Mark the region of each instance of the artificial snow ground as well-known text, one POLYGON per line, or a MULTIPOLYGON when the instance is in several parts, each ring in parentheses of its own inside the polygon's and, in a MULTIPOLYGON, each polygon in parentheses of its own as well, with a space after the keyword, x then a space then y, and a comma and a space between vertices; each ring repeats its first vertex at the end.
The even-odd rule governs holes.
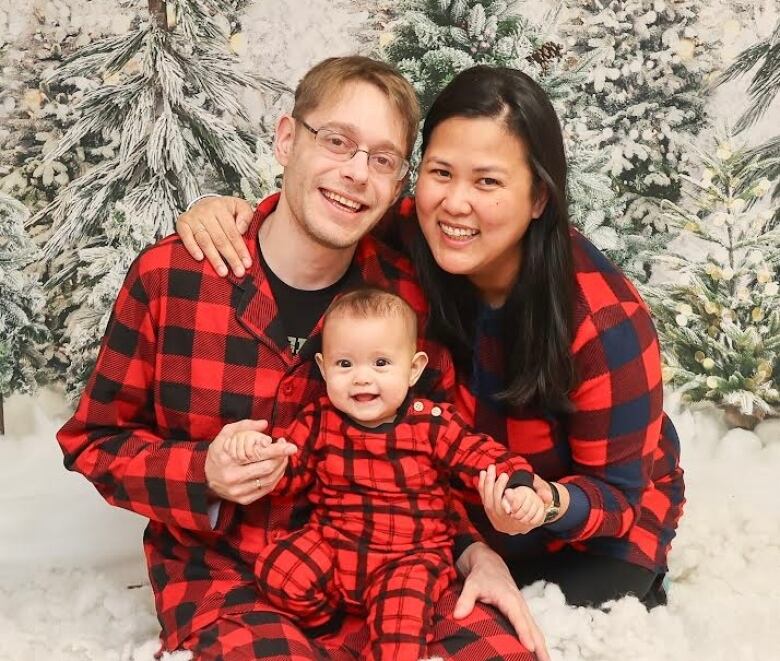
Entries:
MULTIPOLYGON (((709 412, 672 411, 683 441, 683 461, 686 471, 688 505, 672 552, 669 606, 648 613, 635 599, 624 599, 605 611, 566 607, 558 588, 538 584, 524 591, 530 606, 545 633, 554 660, 643 661, 760 661, 780 659, 780 500, 777 487, 780 474, 780 421, 765 422, 753 433, 740 430, 727 431, 716 414, 709 412)), ((82 477, 64 471, 54 433, 68 413, 59 396, 46 392, 35 399, 16 396, 6 403, 7 436, 0 438, 0 658, 4 661, 151 661, 157 648, 157 625, 140 549, 141 518, 106 505, 82 477)), ((164 657, 170 661, 188 658, 184 652, 164 657)))

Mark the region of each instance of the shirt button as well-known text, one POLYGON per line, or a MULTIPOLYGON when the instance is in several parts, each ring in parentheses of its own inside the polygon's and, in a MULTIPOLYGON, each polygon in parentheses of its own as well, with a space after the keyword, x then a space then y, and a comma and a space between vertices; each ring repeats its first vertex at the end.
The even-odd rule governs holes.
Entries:
POLYGON ((419 412, 423 411, 424 407, 423 403, 419 401, 415 401, 413 405, 413 407, 414 411, 419 412))
POLYGON ((283 386, 283 392, 285 395, 289 395, 293 393, 293 388, 292 384, 287 384, 283 386))
POLYGON ((434 406, 431 410, 431 415, 434 416, 440 416, 442 412, 441 408, 437 406, 434 406))

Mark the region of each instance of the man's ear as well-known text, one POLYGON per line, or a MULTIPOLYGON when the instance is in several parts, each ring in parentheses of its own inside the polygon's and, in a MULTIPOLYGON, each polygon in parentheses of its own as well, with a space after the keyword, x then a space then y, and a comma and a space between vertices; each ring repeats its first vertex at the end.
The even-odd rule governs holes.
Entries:
POLYGON ((416 353, 415 354, 412 359, 411 370, 409 380, 409 385, 410 387, 414 386, 422 374, 428 362, 428 357, 426 353, 421 351, 416 353))
POLYGON ((316 353, 315 356, 315 360, 321 373, 323 377, 323 379, 325 378, 324 363, 323 355, 320 353, 316 353))
POLYGON ((534 195, 534 200, 532 208, 531 217, 533 219, 538 219, 542 215, 549 200, 549 190, 547 185, 545 182, 539 181, 535 188, 534 195))
POLYGON ((288 164, 292 152, 295 135, 295 119, 290 115, 285 114, 281 116, 277 122, 274 144, 274 152, 276 159, 283 168, 288 164))
POLYGON ((396 190, 392 201, 390 206, 394 205, 398 200, 401 195, 408 180, 408 175, 401 180, 396 182, 396 190))

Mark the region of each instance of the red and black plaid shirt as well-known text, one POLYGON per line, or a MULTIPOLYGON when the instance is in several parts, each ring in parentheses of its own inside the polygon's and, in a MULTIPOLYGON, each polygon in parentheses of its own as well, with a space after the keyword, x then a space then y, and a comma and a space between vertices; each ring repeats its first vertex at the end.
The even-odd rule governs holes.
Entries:
MULTIPOLYGON (((174 650, 188 635, 224 614, 253 610, 258 599, 253 572, 256 556, 266 543, 269 531, 296 529, 309 518, 306 498, 266 498, 246 507, 223 502, 215 530, 210 526, 204 465, 209 444, 225 424, 247 418, 269 420, 271 436, 280 436, 303 406, 324 394, 324 385, 312 357, 320 347, 321 320, 299 354, 292 355, 267 278, 261 269, 256 239, 261 222, 276 206, 278 195, 260 203, 245 239, 254 264, 244 279, 218 277, 208 263, 193 261, 175 235, 160 241, 135 260, 118 295, 93 373, 74 415, 57 434, 69 469, 85 474, 107 501, 151 519, 143 541, 165 647, 174 650)), ((354 260, 364 282, 397 293, 423 317, 426 304, 408 261, 368 237, 358 245, 354 260)), ((415 391, 438 400, 450 393, 455 381, 447 352, 422 339, 420 348, 428 352, 431 361, 415 391)))
MULTIPOLYGON (((526 460, 484 434, 472 432, 452 404, 438 403, 422 398, 412 398, 405 403, 398 420, 371 429, 359 424, 334 407, 326 396, 303 411, 283 437, 300 448, 290 459, 288 473, 276 488, 281 492, 298 492, 314 485, 307 494, 313 505, 312 524, 328 528, 325 538, 348 551, 393 554, 452 548, 455 533, 449 483, 451 476, 476 494, 480 471, 495 463, 497 474, 510 474, 509 486, 532 486, 533 475, 526 460)), ((354 566, 366 566, 362 561, 354 566)))

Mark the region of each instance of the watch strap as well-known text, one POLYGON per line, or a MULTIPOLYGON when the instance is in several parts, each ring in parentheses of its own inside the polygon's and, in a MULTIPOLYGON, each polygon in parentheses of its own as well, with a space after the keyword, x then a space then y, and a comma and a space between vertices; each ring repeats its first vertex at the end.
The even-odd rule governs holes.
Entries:
POLYGON ((548 523, 557 517, 560 511, 560 493, 557 486, 554 482, 549 481, 548 483, 550 487, 552 496, 552 504, 546 511, 544 519, 544 523, 548 523))
POLYGON ((552 507, 558 509, 560 508, 560 493, 557 486, 554 482, 547 482, 550 486, 552 494, 552 507))

